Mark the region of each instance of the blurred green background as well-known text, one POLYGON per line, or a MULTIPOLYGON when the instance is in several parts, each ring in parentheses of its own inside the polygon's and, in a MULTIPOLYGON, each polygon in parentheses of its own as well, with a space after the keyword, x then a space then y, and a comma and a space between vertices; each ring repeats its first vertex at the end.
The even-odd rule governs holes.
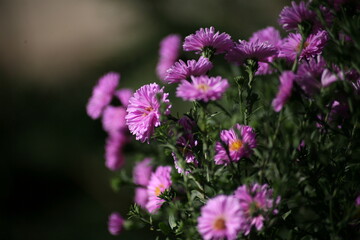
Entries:
MULTIPOLYGON (((291 1, 278 0, 145 0, 6 0, 0 2, 0 63, 3 151, 1 174, 5 201, 0 214, 1 239, 69 240, 74 239, 117 239, 107 232, 107 216, 113 211, 118 211, 125 216, 132 201, 132 189, 123 189, 116 195, 110 188, 109 180, 112 174, 104 165, 104 144, 106 135, 102 130, 100 121, 93 121, 86 115, 85 106, 98 77, 109 71, 119 71, 122 76, 120 87, 139 88, 142 84, 157 81, 155 70, 159 41, 169 33, 178 33, 185 37, 201 27, 213 26, 218 30, 229 33, 235 39, 246 39, 255 31, 268 26, 278 27, 277 17, 283 6, 291 1)), ((124 232, 119 239, 154 239, 150 233, 138 232, 124 232)))

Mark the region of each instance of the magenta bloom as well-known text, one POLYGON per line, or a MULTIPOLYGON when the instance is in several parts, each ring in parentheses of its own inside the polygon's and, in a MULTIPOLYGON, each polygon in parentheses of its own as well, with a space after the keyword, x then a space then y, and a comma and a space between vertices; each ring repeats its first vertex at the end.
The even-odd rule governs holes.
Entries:
POLYGON ((118 89, 115 93, 115 96, 119 99, 122 105, 122 106, 127 107, 129 102, 129 100, 132 96, 133 94, 133 90, 131 89, 124 88, 119 90, 118 89))
POLYGON ((109 217, 108 222, 108 231, 113 235, 119 235, 123 228, 124 222, 124 220, 121 215, 117 212, 113 212, 109 217))
POLYGON ((198 220, 197 228, 203 239, 208 240, 219 240, 224 239, 231 240, 235 240, 240 229, 240 224, 242 221, 240 213, 241 213, 239 202, 236 198, 232 196, 219 195, 214 198, 210 199, 201 209, 201 214, 198 220))
POLYGON ((170 69, 168 69, 164 82, 171 83, 177 83, 181 81, 181 80, 185 80, 189 78, 191 76, 198 76, 206 74, 209 70, 213 68, 213 64, 209 61, 209 59, 202 56, 201 56, 198 61, 194 60, 188 60, 186 64, 184 61, 180 60, 173 65, 170 69))
POLYGON ((195 77, 191 76, 191 82, 184 80, 181 82, 177 88, 176 95, 186 101, 193 101, 197 100, 207 102, 211 100, 212 101, 220 99, 229 86, 227 79, 224 79, 219 76, 215 77, 210 77, 203 75, 204 76, 195 77))
POLYGON ((291 95, 293 84, 295 78, 295 74, 293 72, 289 71, 285 71, 281 74, 280 79, 280 86, 277 94, 275 98, 272 102, 272 106, 276 112, 282 111, 281 110, 291 95))
POLYGON ((325 60, 322 57, 318 56, 317 58, 313 58, 308 61, 303 61, 299 66, 295 80, 296 82, 301 88, 304 92, 306 95, 311 96, 315 94, 320 90, 321 86, 321 76, 325 68, 326 64, 325 60))
POLYGON ((223 33, 215 32, 215 28, 213 27, 209 27, 211 28, 204 28, 206 29, 201 28, 194 34, 192 34, 186 37, 183 46, 184 51, 196 51, 198 54, 202 52, 206 47, 211 48, 215 51, 215 54, 218 54, 227 52, 233 45, 230 35, 223 33))
POLYGON ((142 207, 142 208, 146 208, 146 205, 148 201, 148 196, 147 189, 142 187, 137 187, 135 190, 135 195, 134 199, 135 203, 142 207))
POLYGON ((109 133, 110 134, 115 134, 127 127, 126 126, 125 120, 126 112, 125 108, 112 106, 108 105, 105 109, 103 113, 102 123, 103 125, 103 129, 109 133))
POLYGON ((170 102, 167 98, 169 93, 164 93, 163 88, 160 89, 159 85, 155 83, 152 84, 144 85, 134 93, 134 96, 130 98, 125 119, 131 133, 136 135, 136 139, 142 142, 149 141, 153 133, 155 128, 161 125, 160 118, 161 114, 169 114, 171 106, 170 102), (160 113, 160 107, 161 103, 168 105, 164 113, 160 113), (157 99, 158 95, 160 99, 160 103, 157 99))
POLYGON ((124 156, 122 150, 127 141, 126 137, 122 134, 113 134, 108 137, 106 141, 105 150, 105 164, 107 168, 113 171, 117 170, 123 166, 125 162, 124 156))
POLYGON ((328 35, 326 31, 321 30, 314 34, 310 34, 304 44, 302 51, 300 53, 302 37, 299 33, 294 34, 290 33, 288 37, 284 41, 279 54, 279 57, 285 58, 291 61, 295 60, 299 53, 299 59, 310 59, 315 57, 321 54, 324 47, 328 39, 328 35))
POLYGON ((159 60, 157 64, 156 70, 158 77, 162 80, 164 79, 166 75, 166 71, 176 62, 179 57, 180 50, 181 44, 181 39, 180 35, 175 34, 171 34, 164 38, 160 43, 159 56, 159 60))
POLYGON ((337 74, 335 74, 331 72, 327 69, 325 69, 322 74, 321 79, 321 83, 323 87, 328 87, 332 83, 339 80, 344 80, 344 74, 341 72, 340 72, 337 74))
POLYGON ((92 119, 96 119, 100 117, 102 113, 104 108, 110 103, 116 88, 117 87, 119 83, 120 75, 117 73, 113 72, 109 72, 100 78, 97 84, 93 89, 92 95, 89 100, 87 106, 87 113, 92 119))
POLYGON ((358 206, 356 207, 360 206, 360 195, 356 198, 355 202, 355 206, 358 206))
POLYGON ((244 233, 245 236, 249 234, 253 225, 259 232, 263 227, 264 223, 267 219, 269 214, 277 214, 278 210, 274 208, 278 205, 280 201, 280 197, 277 197, 275 202, 273 198, 273 193, 267 184, 262 185, 256 184, 250 186, 242 185, 234 192, 234 196, 239 200, 240 204, 240 215, 242 220, 240 224, 240 231, 244 233))
POLYGON ((254 42, 248 42, 243 40, 243 41, 239 40, 239 43, 236 43, 234 47, 230 49, 225 58, 230 62, 236 63, 237 65, 241 65, 245 63, 247 59, 252 59, 261 62, 267 62, 269 57, 273 57, 277 55, 278 53, 277 49, 272 45, 267 43, 268 42, 259 42, 261 41, 257 40, 254 42))
POLYGON ((146 158, 142 161, 137 163, 134 168, 133 171, 133 179, 134 183, 139 185, 146 186, 148 185, 152 171, 152 166, 150 165, 151 161, 151 158, 146 158))
POLYGON ((313 21, 316 17, 315 13, 310 10, 309 11, 308 4, 302 1, 301 1, 298 6, 293 0, 291 8, 290 6, 288 6, 284 7, 279 16, 279 23, 285 30, 289 31, 298 29, 298 24, 300 24, 306 21, 313 21))
POLYGON ((220 138, 223 143, 219 142, 216 143, 216 154, 214 158, 216 164, 219 165, 223 164, 226 165, 232 161, 237 163, 241 158, 245 157, 249 157, 252 153, 252 149, 256 147, 256 136, 253 130, 250 126, 236 124, 234 127, 228 130, 222 130, 220 134, 220 138), (229 154, 227 154, 227 150, 224 147, 228 148, 229 154), (225 146, 222 145, 225 144, 225 146))
POLYGON ((146 205, 146 209, 151 213, 153 213, 157 211, 165 201, 165 200, 162 199, 158 197, 158 196, 166 190, 170 188, 172 184, 171 177, 170 172, 171 174, 171 167, 169 166, 159 166, 154 173, 151 174, 151 177, 149 183, 147 187, 148 199, 148 201, 146 205))

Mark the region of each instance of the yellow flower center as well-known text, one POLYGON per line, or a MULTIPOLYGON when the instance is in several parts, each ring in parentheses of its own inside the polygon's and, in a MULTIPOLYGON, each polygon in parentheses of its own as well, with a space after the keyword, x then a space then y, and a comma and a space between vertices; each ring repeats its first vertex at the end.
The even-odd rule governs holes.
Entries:
MULTIPOLYGON (((300 52, 301 44, 301 42, 297 45, 296 50, 298 52, 300 52)), ((303 46, 303 50, 304 49, 309 46, 309 43, 306 41, 303 46)))
POLYGON ((147 107, 145 109, 146 112, 143 113, 142 116, 147 116, 149 113, 150 112, 154 110, 151 106, 147 107))
POLYGON ((215 230, 222 230, 226 229, 226 226, 225 221, 223 217, 220 217, 216 219, 213 226, 215 230))
POLYGON ((209 90, 210 87, 206 84, 199 84, 198 86, 197 84, 197 89, 207 92, 205 91, 209 90))
POLYGON ((230 142, 229 149, 231 151, 238 151, 243 145, 243 144, 241 140, 238 139, 236 140, 231 143, 230 142))
POLYGON ((166 187, 162 184, 161 184, 155 188, 155 195, 158 196, 161 194, 162 190, 161 189, 166 187))

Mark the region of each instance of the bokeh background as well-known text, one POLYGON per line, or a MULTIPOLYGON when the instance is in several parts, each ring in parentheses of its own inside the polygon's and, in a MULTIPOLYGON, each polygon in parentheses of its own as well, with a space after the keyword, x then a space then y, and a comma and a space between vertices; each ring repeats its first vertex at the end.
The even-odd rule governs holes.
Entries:
MULTIPOLYGON (((2 141, 1 167, 2 197, 6 202, 2 204, 0 216, 0 239, 22 240, 27 239, 45 240, 116 239, 107 232, 107 218, 109 213, 115 210, 125 215, 132 201, 132 190, 125 188, 118 193, 113 192, 109 184, 112 174, 104 165, 104 145, 106 134, 102 131, 100 121, 93 121, 86 115, 85 106, 98 77, 109 71, 119 71, 122 76, 120 87, 139 88, 142 84, 157 81, 155 70, 159 41, 169 33, 178 33, 185 37, 199 28, 213 26, 218 30, 229 33, 235 39, 246 39, 255 31, 271 25, 278 27, 277 17, 283 6, 291 2, 282 0, 98 0, 2 0, 0 4, 0 58, 2 141)), ((119 239, 153 239, 152 233, 135 231, 123 233, 119 239)))

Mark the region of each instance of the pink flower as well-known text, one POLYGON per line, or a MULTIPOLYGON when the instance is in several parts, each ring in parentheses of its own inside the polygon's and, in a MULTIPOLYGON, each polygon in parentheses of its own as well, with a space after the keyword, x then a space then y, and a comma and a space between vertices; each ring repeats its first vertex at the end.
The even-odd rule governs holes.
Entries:
POLYGON ((110 135, 118 133, 126 128, 126 124, 125 120, 126 112, 125 108, 121 107, 116 107, 108 105, 105 109, 103 113, 102 123, 103 125, 103 129, 109 133, 110 135))
POLYGON ((150 165, 151 161, 151 158, 146 158, 142 161, 137 163, 134 168, 133 171, 133 179, 134 183, 139 185, 146 186, 148 185, 150 178, 152 170, 152 166, 150 165))
POLYGON ((219 195, 214 198, 210 199, 201 209, 201 214, 198 220, 197 228, 203 239, 208 240, 220 240, 222 239, 235 240, 240 229, 240 224, 242 221, 240 213, 241 209, 240 208, 239 202, 236 198, 232 196, 219 195))
POLYGON ((116 88, 118 86, 119 82, 120 76, 118 73, 110 72, 100 78, 97 84, 93 89, 92 95, 89 100, 87 106, 87 113, 92 119, 96 119, 100 117, 102 113, 104 108, 110 103, 116 88))
POLYGON ((215 54, 225 53, 227 51, 232 47, 233 43, 229 34, 223 33, 215 32, 215 27, 205 28, 205 29, 201 28, 194 34, 192 34, 186 37, 183 46, 184 51, 196 51, 199 55, 205 48, 209 48, 213 49, 215 54))
POLYGON ((131 89, 124 88, 122 89, 121 89, 115 92, 115 96, 119 99, 122 105, 122 106, 127 107, 129 102, 129 100, 133 94, 133 90, 131 89))
POLYGON ((158 197, 158 196, 166 190, 170 188, 172 184, 170 173, 171 173, 171 167, 169 166, 159 166, 154 173, 151 174, 150 182, 149 183, 147 187, 148 199, 148 201, 146 205, 146 209, 151 213, 153 213, 157 211, 165 201, 165 200, 162 199, 158 197))
POLYGON ((213 64, 209 61, 209 59, 202 56, 201 56, 198 61, 194 60, 188 60, 186 64, 184 61, 180 60, 174 64, 171 68, 167 70, 167 73, 164 82, 171 83, 177 83, 181 81, 181 80, 185 80, 189 78, 191 76, 198 76, 206 74, 209 70, 213 68, 213 64))
POLYGON ((310 10, 309 11, 308 4, 302 1, 301 1, 298 6, 293 0, 291 8, 288 6, 284 7, 279 16, 279 23, 285 30, 289 31, 298 29, 298 25, 306 21, 313 21, 316 17, 315 13, 310 10))
POLYGON ((195 77, 191 76, 191 82, 183 80, 178 87, 176 93, 177 97, 181 97, 184 101, 185 100, 191 101, 200 100, 205 102, 217 100, 221 98, 223 94, 229 86, 227 79, 224 79, 219 76, 215 77, 209 77, 205 75, 203 76, 195 77))
POLYGON ((123 166, 125 162, 123 152, 122 153, 123 147, 127 141, 126 137, 122 134, 113 134, 108 137, 106 141, 105 150, 105 164, 107 168, 113 171, 117 170, 123 166))
POLYGON ((291 61, 295 60, 299 53, 299 60, 305 59, 309 59, 314 58, 322 53, 322 51, 328 39, 328 35, 326 31, 321 30, 314 34, 310 34, 306 40, 303 46, 301 53, 300 53, 302 37, 299 33, 294 34, 290 33, 288 37, 284 41, 279 54, 279 57, 285 58, 291 61))
POLYGON ((148 201, 148 196, 147 189, 142 187, 137 187, 135 190, 135 195, 134 199, 135 203, 142 207, 142 208, 146 208, 146 205, 148 201))
POLYGON ((159 56, 159 60, 157 65, 156 70, 158 77, 162 80, 164 79, 166 75, 166 71, 172 66, 179 57, 179 55, 181 44, 181 39, 180 35, 175 34, 171 34, 164 38, 160 43, 159 56))
POLYGON ((335 74, 331 72, 327 69, 325 69, 322 74, 321 77, 321 84, 323 87, 327 87, 333 83, 334 82, 340 80, 344 80, 344 74, 341 72, 340 72, 337 74, 335 74))
POLYGON ((119 235, 123 228, 124 222, 124 220, 121 215, 117 212, 113 212, 109 217, 108 224, 108 231, 113 235, 119 235))
POLYGON ((259 232, 263 227, 264 223, 267 219, 269 214, 277 214, 278 210, 273 208, 280 203, 280 197, 277 197, 276 201, 274 201, 272 191, 267 184, 262 185, 256 184, 249 187, 245 185, 240 186, 235 192, 234 195, 239 201, 240 205, 240 215, 242 220, 240 224, 240 231, 244 233, 245 236, 249 234, 253 225, 259 232))
POLYGON ((241 65, 245 63, 247 59, 252 59, 261 62, 267 62, 269 57, 273 57, 277 55, 278 51, 277 50, 273 45, 269 44, 266 42, 259 42, 261 41, 257 40, 254 42, 248 42, 243 40, 242 42, 240 39, 239 43, 236 43, 234 47, 230 49, 225 58, 230 62, 236 63, 237 65, 241 65))
POLYGON ((129 103, 127 110, 127 114, 125 118, 130 131, 134 135, 136 135, 136 139, 142 142, 149 141, 153 133, 155 128, 161 125, 160 118, 161 114, 170 114, 170 109, 171 107, 170 102, 167 98, 169 93, 164 93, 163 88, 160 89, 159 85, 155 83, 152 84, 144 85, 134 93, 134 96, 130 98, 129 103), (161 104, 166 104, 166 109, 164 113, 161 112, 160 109, 161 104), (158 101, 158 96, 160 101, 158 101))
POLYGON ((274 100, 273 98, 272 105, 273 109, 277 112, 281 111, 281 110, 291 95, 293 84, 295 78, 295 74, 293 72, 289 71, 285 71, 281 74, 280 79, 280 86, 277 94, 275 98, 274 100))
POLYGON ((250 126, 236 124, 234 127, 228 130, 222 130, 220 134, 220 138, 223 143, 219 142, 216 143, 216 154, 214 158, 216 164, 219 165, 223 164, 226 165, 232 161, 237 163, 241 158, 245 157, 249 157, 252 153, 252 149, 256 147, 256 136, 253 130, 250 126))

